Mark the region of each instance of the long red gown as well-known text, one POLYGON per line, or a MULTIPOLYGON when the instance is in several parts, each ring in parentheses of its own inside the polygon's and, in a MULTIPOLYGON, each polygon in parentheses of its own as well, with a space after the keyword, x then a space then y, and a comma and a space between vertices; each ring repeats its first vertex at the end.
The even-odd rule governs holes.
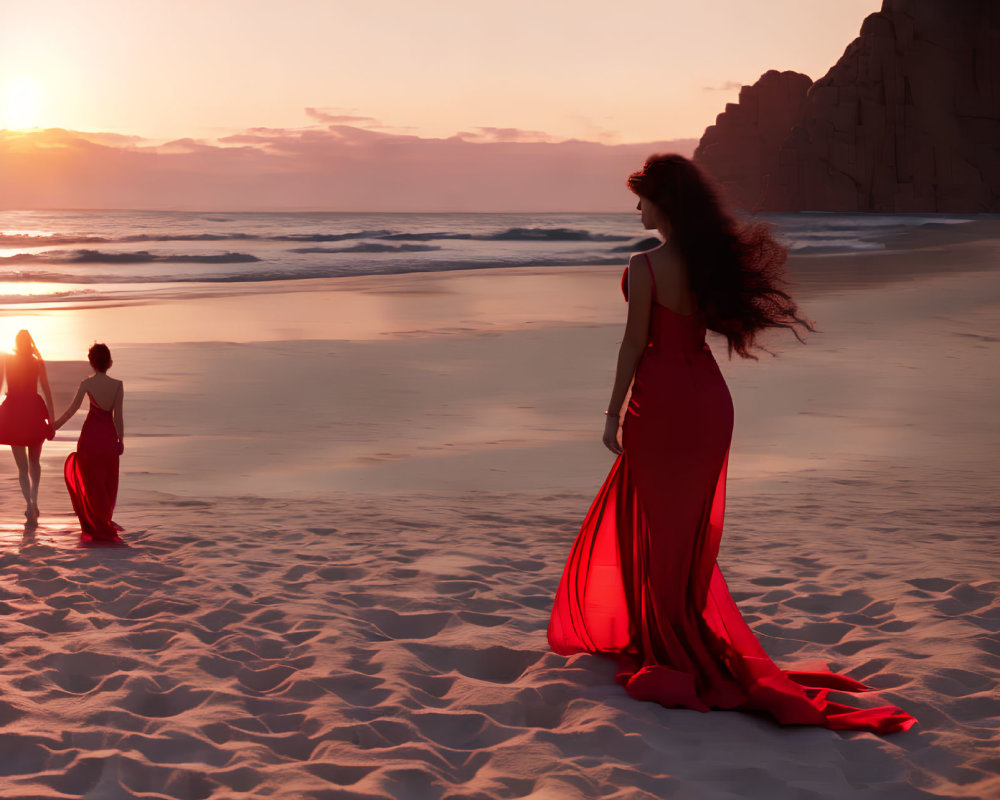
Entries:
POLYGON ((90 395, 90 410, 81 430, 76 452, 67 457, 64 468, 64 476, 72 503, 81 525, 81 546, 127 546, 118 534, 118 527, 111 521, 117 498, 119 474, 119 443, 112 412, 102 409, 90 395))
POLYGON ((40 367, 36 358, 15 357, 6 358, 5 367, 8 390, 6 398, 0 407, 0 443, 15 446, 32 446, 54 437, 54 432, 44 400, 37 392, 37 386, 40 367))
POLYGON ((829 671, 785 671, 774 664, 742 618, 716 562, 723 526, 727 460, 733 425, 733 406, 726 383, 705 341, 706 326, 702 314, 681 315, 656 302, 655 276, 649 342, 636 372, 623 427, 623 449, 588 512, 565 567, 547 631, 551 649, 562 655, 584 652, 614 655, 620 664, 618 679, 632 698, 709 712, 711 708, 767 711, 783 724, 812 724, 840 730, 864 730, 883 733, 908 730, 917 720, 895 706, 859 709, 826 699, 829 690, 863 692, 871 687, 829 671))

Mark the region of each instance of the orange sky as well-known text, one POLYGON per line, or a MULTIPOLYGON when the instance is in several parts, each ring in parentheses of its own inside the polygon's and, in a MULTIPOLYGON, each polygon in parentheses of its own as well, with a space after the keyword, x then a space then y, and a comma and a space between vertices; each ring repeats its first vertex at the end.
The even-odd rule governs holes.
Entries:
POLYGON ((304 109, 315 108, 382 130, 438 137, 479 128, 514 128, 555 137, 611 142, 637 142, 699 136, 726 102, 735 99, 738 83, 752 83, 765 69, 795 69, 818 79, 857 34, 864 16, 880 7, 880 0, 614 0, 421 0, 346 1, 337 0, 0 0, 0 128, 32 126, 115 132, 162 140, 181 137, 212 138, 252 127, 301 127, 315 122, 304 109))
POLYGON ((818 79, 836 62, 880 0, 615 0, 423 0, 0 0, 0 208, 105 208, 394 210, 403 211, 620 211, 622 179, 652 151, 691 153, 703 131, 738 93, 767 69, 798 70, 818 79))

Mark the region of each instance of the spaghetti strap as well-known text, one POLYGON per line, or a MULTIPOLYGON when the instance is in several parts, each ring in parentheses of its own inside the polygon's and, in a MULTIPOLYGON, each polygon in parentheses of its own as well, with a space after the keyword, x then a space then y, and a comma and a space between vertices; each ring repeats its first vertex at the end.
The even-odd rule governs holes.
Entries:
POLYGON ((648 253, 644 253, 644 255, 651 278, 652 282, 652 298, 654 302, 658 303, 658 294, 655 276, 648 253))

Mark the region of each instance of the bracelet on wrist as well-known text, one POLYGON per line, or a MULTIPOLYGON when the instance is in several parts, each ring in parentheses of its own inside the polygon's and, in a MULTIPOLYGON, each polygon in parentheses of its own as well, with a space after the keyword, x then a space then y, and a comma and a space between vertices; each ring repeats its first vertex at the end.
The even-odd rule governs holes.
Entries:
POLYGON ((606 410, 603 412, 605 416, 618 418, 621 415, 617 412, 613 412, 608 410, 606 410))

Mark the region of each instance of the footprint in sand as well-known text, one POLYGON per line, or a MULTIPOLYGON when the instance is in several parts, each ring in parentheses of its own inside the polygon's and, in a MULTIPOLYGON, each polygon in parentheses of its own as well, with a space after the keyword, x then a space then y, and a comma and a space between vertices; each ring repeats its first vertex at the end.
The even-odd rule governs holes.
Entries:
POLYGON ((428 675, 411 672, 401 673, 402 678, 410 685, 435 698, 440 699, 447 695, 458 679, 451 675, 428 675))
POLYGON ((993 682, 985 675, 955 668, 939 669, 935 674, 927 676, 923 681, 935 691, 950 697, 963 697, 990 689, 993 682))
POLYGON ((480 613, 469 611, 460 611, 457 616, 465 622, 476 626, 485 627, 493 627, 504 624, 512 619, 510 616, 480 613))
POLYGON ((43 632, 51 634, 68 632, 78 630, 83 627, 83 623, 67 619, 70 613, 69 608, 51 612, 44 612, 20 618, 20 622, 43 632))
POLYGON ((162 718, 176 716, 199 706, 212 694, 208 691, 195 689, 186 685, 180 685, 168 690, 162 690, 152 681, 147 678, 140 678, 129 682, 129 692, 119 703, 121 708, 139 716, 155 718, 162 718))
POLYGON ((312 762, 304 766, 306 771, 327 782, 339 786, 352 786, 380 767, 363 765, 342 765, 318 762, 312 762))
POLYGON ((453 613, 441 612, 402 614, 386 609, 371 609, 359 614, 360 618, 372 623, 383 633, 392 639, 426 639, 434 636, 441 632, 454 618, 453 613))
POLYGON ((477 712, 462 712, 453 710, 445 713, 433 711, 422 711, 413 713, 410 718, 422 738, 449 749, 458 750, 481 750, 491 748, 512 737, 512 732, 504 729, 488 716, 477 712))
POLYGON ((249 793, 258 788, 264 780, 264 775, 260 771, 247 767, 236 767, 238 768, 222 771, 212 771, 212 779, 234 792, 243 793, 249 793))
POLYGON ((871 596, 860 590, 849 590, 840 595, 820 593, 790 598, 785 601, 785 605, 812 613, 849 612, 857 611, 869 605, 872 601, 871 596))
POLYGON ((298 565, 287 570, 282 577, 281 580, 286 583, 297 583, 306 575, 312 572, 315 568, 310 566, 302 565, 298 565))
POLYGON ((113 640, 116 644, 136 650, 157 652, 165 650, 176 637, 177 633, 171 630, 161 630, 153 628, 148 630, 140 631, 117 637, 113 640))
POLYGON ((832 649, 839 654, 846 656, 852 656, 863 650, 883 644, 890 640, 883 638, 874 638, 870 639, 862 639, 849 641, 834 645, 832 649))
POLYGON ((959 616, 992 605, 997 601, 994 592, 985 591, 969 584, 961 583, 951 588, 947 597, 934 604, 934 608, 944 614, 951 616, 959 616))
POLYGON ((56 653, 37 660, 30 665, 31 669, 44 675, 63 691, 79 695, 88 693, 100 686, 102 691, 112 691, 120 687, 126 678, 128 673, 141 666, 142 662, 127 658, 86 651, 56 653))
POLYGON ((197 622, 205 628, 214 633, 218 632, 236 622, 244 620, 244 615, 232 610, 224 608, 221 608, 194 618, 197 622))
POLYGON ((237 679, 244 688, 254 692, 267 693, 275 690, 297 671, 289 666, 277 665, 258 670, 242 667, 236 674, 237 679))
POLYGON ((366 577, 368 574, 367 570, 359 567, 345 566, 336 566, 332 567, 326 567, 316 570, 316 575, 323 580, 332 582, 341 581, 348 581, 360 579, 366 577))
POLYGON ((0 727, 9 725, 16 720, 21 717, 26 713, 16 706, 1 700, 0 701, 0 727))
POLYGON ((761 576, 763 577, 752 578, 749 582, 755 585, 767 587, 778 586, 783 586, 793 582, 794 579, 785 577, 775 576, 761 576))
POLYGON ((434 582, 435 593, 456 596, 466 594, 471 594, 477 591, 489 591, 492 587, 487 583, 482 581, 461 579, 445 579, 434 582))
POLYGON ((514 682, 531 666, 541 659, 545 654, 537 651, 520 650, 499 646, 478 648, 450 647, 418 643, 403 643, 405 647, 426 664, 437 671, 445 674, 454 670, 467 677, 492 683, 508 684, 514 682))
POLYGON ((323 632, 321 628, 312 629, 303 627, 297 628, 282 634, 284 638, 294 646, 300 645, 313 639, 323 632))
POLYGON ((382 678, 355 672, 346 673, 314 679, 317 684, 327 691, 339 697, 351 706, 366 708, 377 706, 393 694, 383 686, 384 682, 382 678))

